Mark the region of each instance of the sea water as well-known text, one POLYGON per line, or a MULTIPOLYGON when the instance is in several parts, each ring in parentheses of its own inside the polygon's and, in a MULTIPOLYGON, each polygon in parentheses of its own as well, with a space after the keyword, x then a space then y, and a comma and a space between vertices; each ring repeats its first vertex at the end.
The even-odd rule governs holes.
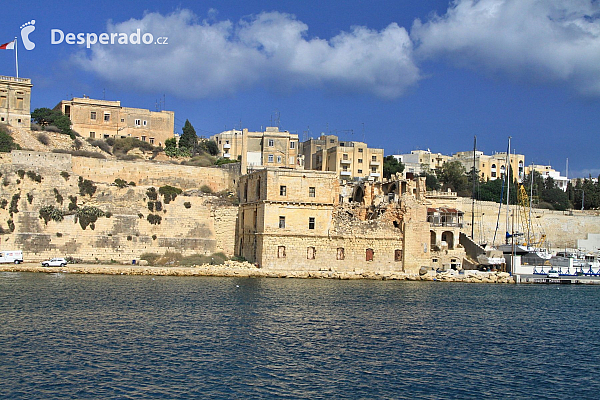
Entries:
POLYGON ((188 277, 117 276, 60 274, 0 273, 0 399, 237 399, 241 398, 280 399, 594 399, 600 398, 600 317, 598 310, 600 287, 580 286, 465 284, 461 283, 188 277))

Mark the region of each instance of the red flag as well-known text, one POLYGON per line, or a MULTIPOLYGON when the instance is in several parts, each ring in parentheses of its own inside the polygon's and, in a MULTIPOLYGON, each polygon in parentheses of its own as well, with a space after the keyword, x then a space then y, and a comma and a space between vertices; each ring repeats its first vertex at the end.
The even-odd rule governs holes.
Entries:
POLYGON ((15 44, 16 40, 13 40, 13 41, 5 43, 1 45, 0 44, 0 49, 14 49, 15 44))

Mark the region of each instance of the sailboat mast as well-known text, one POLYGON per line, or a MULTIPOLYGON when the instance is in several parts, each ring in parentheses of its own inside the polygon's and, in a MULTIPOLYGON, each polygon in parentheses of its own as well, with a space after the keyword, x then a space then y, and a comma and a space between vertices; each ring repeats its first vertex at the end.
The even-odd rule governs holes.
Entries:
POLYGON ((476 167, 476 136, 474 136, 473 157, 473 162, 472 179, 473 183, 472 196, 472 203, 471 234, 471 238, 474 242, 474 208, 475 202, 476 180, 476 167))
POLYGON ((505 243, 508 244, 509 234, 509 220, 510 208, 509 204, 510 198, 510 148, 511 138, 509 135, 508 140, 508 144, 506 168, 506 172, 507 192, 507 202, 506 227, 505 243))

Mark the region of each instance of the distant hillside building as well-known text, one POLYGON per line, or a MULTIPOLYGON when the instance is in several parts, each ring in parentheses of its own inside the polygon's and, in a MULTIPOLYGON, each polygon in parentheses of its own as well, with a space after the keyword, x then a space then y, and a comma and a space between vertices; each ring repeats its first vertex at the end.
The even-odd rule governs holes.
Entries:
POLYGON ((339 179, 347 181, 358 179, 366 179, 376 181, 380 181, 383 175, 383 163, 384 153, 383 149, 369 148, 366 143, 354 141, 344 141, 333 135, 322 135, 317 139, 310 139, 302 143, 302 147, 305 163, 305 169, 336 172, 339 179))
POLYGON ((549 178, 549 177, 553 179, 559 189, 566 191, 568 182, 568 178, 560 175, 560 172, 555 170, 549 165, 538 165, 534 164, 525 168, 525 173, 530 174, 532 170, 538 173, 545 179, 549 178))
POLYGON ((265 132, 252 132, 247 129, 225 131, 210 137, 210 139, 216 142, 222 157, 234 160, 241 160, 242 175, 249 170, 265 167, 281 167, 297 169, 303 167, 302 157, 298 153, 299 142, 297 134, 292 134, 287 131, 280 131, 278 127, 266 127, 265 132))
MULTIPOLYGON (((495 180, 500 178, 506 173, 507 156, 506 152, 498 152, 491 156, 485 155, 480 151, 475 151, 475 167, 479 174, 481 179, 486 180, 495 180)), ((523 180, 525 171, 524 168, 525 156, 520 154, 510 154, 510 165, 512 168, 512 172, 519 183, 523 180)), ((472 170, 474 163, 473 151, 457 152, 447 161, 459 161, 464 166, 466 171, 469 172, 472 170)))
POLYGON ((122 107, 119 101, 96 100, 85 96, 81 98, 74 98, 70 100, 61 101, 54 109, 59 110, 69 117, 72 123, 72 129, 85 138, 100 139, 133 137, 157 146, 163 146, 166 140, 174 137, 174 111, 164 111, 155 112, 145 109, 122 107))
POLYGON ((403 163, 405 166, 404 172, 410 172, 417 175, 423 172, 436 171, 452 157, 438 153, 433 153, 429 150, 414 150, 409 154, 405 154, 393 155, 398 161, 403 163))
POLYGON ((19 78, 7 76, 0 76, 0 123, 6 124, 11 126, 18 127, 30 128, 31 117, 30 112, 30 101, 32 84, 31 79, 25 78, 19 78))

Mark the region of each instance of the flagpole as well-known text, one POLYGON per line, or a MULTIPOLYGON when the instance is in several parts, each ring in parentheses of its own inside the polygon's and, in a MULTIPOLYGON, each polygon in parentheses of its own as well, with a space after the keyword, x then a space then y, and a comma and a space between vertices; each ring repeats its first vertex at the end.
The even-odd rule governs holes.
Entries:
POLYGON ((15 55, 16 71, 16 75, 17 79, 19 77, 18 62, 18 46, 17 37, 15 37, 15 55))

